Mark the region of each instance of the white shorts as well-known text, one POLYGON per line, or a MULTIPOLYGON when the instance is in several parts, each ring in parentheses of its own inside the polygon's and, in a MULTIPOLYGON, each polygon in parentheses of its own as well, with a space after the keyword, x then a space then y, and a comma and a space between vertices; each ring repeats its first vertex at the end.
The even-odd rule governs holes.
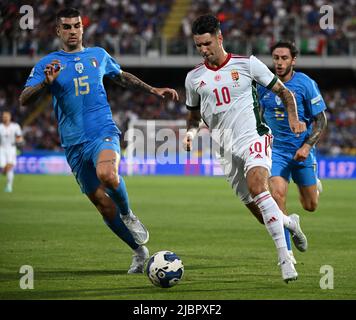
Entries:
POLYGON ((7 164, 11 164, 15 166, 16 164, 16 147, 12 147, 8 148, 0 147, 0 168, 4 168, 7 164))
POLYGON ((247 172, 252 168, 257 166, 266 168, 270 172, 272 163, 271 158, 271 150, 272 136, 269 134, 261 136, 256 136, 255 139, 243 147, 238 145, 236 150, 243 150, 238 156, 235 152, 234 154, 217 158, 220 163, 227 180, 235 191, 236 195, 239 196, 243 203, 246 204, 253 202, 253 200, 249 192, 246 179, 247 172))

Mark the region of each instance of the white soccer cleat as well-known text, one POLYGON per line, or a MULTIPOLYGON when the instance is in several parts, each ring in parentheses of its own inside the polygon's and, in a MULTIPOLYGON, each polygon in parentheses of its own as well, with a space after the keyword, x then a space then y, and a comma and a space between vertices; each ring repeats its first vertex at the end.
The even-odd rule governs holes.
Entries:
MULTIPOLYGON (((293 264, 294 265, 298 264, 297 263, 296 259, 295 258, 292 250, 288 250, 288 252, 290 256, 291 261, 293 264)), ((280 263, 280 262, 278 262, 277 264, 279 267, 280 263)))
POLYGON ((322 193, 323 189, 323 187, 320 179, 317 179, 317 190, 319 194, 322 193))
POLYGON ((134 254, 133 257, 132 262, 128 271, 128 274, 144 273, 144 268, 146 260, 149 258, 149 251, 147 247, 146 246, 142 246, 141 249, 142 249, 142 253, 138 254, 134 254))
POLYGON ((283 280, 287 283, 291 281, 293 281, 297 280, 298 276, 298 274, 295 268, 291 258, 288 258, 283 261, 282 260, 279 264, 281 268, 282 276, 283 280))
POLYGON ((120 213, 120 216, 122 220, 131 233, 135 241, 138 245, 142 245, 147 243, 149 239, 149 233, 145 226, 141 223, 139 219, 135 216, 131 210, 130 209, 130 213, 126 215, 121 215, 120 213))
POLYGON ((308 246, 307 239, 304 233, 302 232, 299 221, 299 216, 296 214, 292 214, 289 216, 292 221, 294 221, 294 230, 290 230, 292 237, 293 242, 295 246, 299 251, 303 252, 307 250, 308 246))

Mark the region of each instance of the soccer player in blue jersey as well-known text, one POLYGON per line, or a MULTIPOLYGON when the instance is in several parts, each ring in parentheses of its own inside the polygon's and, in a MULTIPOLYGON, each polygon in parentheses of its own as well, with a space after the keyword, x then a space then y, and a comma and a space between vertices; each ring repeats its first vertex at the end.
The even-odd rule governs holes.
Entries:
POLYGON ((173 99, 178 100, 178 95, 175 90, 168 88, 155 88, 145 83, 133 75, 122 70, 120 66, 104 49, 99 47, 85 48, 82 43, 83 27, 79 11, 73 8, 67 8, 60 11, 57 15, 57 24, 56 31, 61 41, 62 50, 51 53, 43 58, 33 67, 20 98, 21 106, 30 103, 46 92, 52 93, 54 111, 58 122, 61 141, 64 148, 67 160, 77 181, 81 188, 102 215, 105 222, 112 231, 133 249, 134 253, 132 263, 127 273, 142 273, 144 269, 144 264, 150 253, 145 245, 150 237, 147 230, 130 209, 129 201, 124 179, 117 173, 120 159, 120 132, 113 120, 111 111, 103 84, 103 76, 108 77, 119 85, 129 88, 138 89, 162 98, 169 96, 173 99))
MULTIPOLYGON (((280 41, 270 48, 276 75, 294 95, 296 100, 299 119, 307 124, 307 130, 296 137, 289 127, 285 107, 279 97, 264 87, 258 86, 259 101, 262 108, 265 121, 272 131, 274 137, 272 151, 272 168, 269 182, 272 195, 281 210, 287 215, 286 202, 289 182, 291 178, 298 186, 301 204, 306 211, 315 211, 318 205, 319 191, 321 191, 321 183, 317 176, 317 167, 315 146, 327 124, 325 112, 326 106, 315 81, 303 73, 294 71, 298 50, 291 41, 280 41)), ((287 246, 291 249, 288 231, 285 227, 287 246)))

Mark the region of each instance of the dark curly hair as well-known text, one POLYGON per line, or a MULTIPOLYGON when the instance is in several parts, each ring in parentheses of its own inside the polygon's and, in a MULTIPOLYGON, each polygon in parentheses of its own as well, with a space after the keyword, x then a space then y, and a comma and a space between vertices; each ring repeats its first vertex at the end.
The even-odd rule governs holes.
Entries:
POLYGON ((60 18, 68 18, 79 17, 81 15, 79 10, 75 9, 77 8, 72 8, 68 7, 70 8, 65 8, 59 11, 56 15, 56 19, 57 25, 60 21, 60 18))
POLYGON ((208 14, 205 15, 200 16, 193 22, 192 29, 192 34, 195 35, 199 35, 207 33, 214 34, 218 34, 220 30, 220 22, 214 15, 208 14))

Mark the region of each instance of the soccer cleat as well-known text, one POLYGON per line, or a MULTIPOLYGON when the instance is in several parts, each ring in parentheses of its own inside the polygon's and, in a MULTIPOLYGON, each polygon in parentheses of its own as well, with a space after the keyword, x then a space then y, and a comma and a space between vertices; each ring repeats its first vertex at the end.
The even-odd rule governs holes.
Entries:
MULTIPOLYGON (((293 264, 294 265, 298 264, 297 263, 296 259, 295 258, 292 250, 288 250, 288 252, 290 256, 291 261, 293 264)), ((277 264, 279 267, 280 263, 280 262, 278 262, 277 264)))
POLYGON ((282 277, 285 282, 288 283, 288 282, 297 280, 298 276, 298 274, 296 270, 292 261, 292 259, 288 258, 283 261, 280 262, 279 265, 281 267, 282 277))
POLYGON ((133 255, 133 257, 132 262, 128 271, 128 274, 144 273, 144 268, 145 262, 149 257, 149 251, 147 247, 146 246, 142 246, 142 253, 137 254, 137 253, 133 255))
POLYGON ((139 219, 133 214, 131 210, 130 209, 130 213, 126 215, 121 215, 120 213, 120 216, 122 220, 131 233, 135 241, 138 245, 142 245, 147 243, 149 239, 149 233, 145 226, 141 223, 139 219))
POLYGON ((320 179, 317 179, 317 190, 319 194, 322 193, 323 189, 323 187, 320 179))
POLYGON ((290 230, 292 237, 293 242, 295 246, 298 250, 302 252, 306 251, 308 246, 307 239, 304 233, 302 232, 299 221, 299 216, 296 214, 292 214, 289 216, 292 221, 294 221, 295 226, 294 229, 295 230, 290 230))

